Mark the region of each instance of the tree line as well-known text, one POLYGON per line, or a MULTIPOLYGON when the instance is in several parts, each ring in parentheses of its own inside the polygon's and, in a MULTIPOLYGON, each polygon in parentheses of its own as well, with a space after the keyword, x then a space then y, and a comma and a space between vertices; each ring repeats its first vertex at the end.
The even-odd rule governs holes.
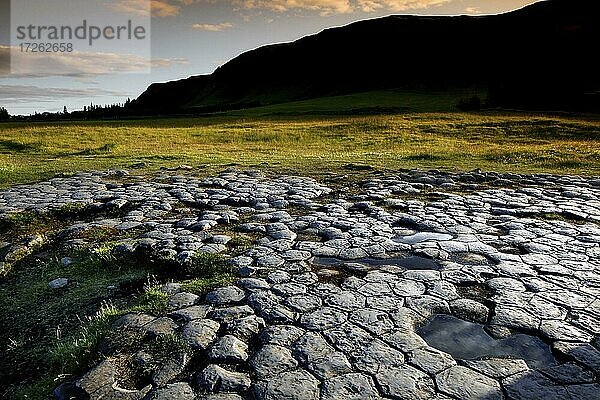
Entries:
POLYGON ((84 106, 82 110, 69 111, 65 105, 62 111, 54 112, 38 112, 28 115, 11 115, 5 107, 0 107, 0 121, 31 121, 35 122, 40 121, 80 120, 97 119, 116 119, 142 115, 133 104, 133 100, 127 99, 126 103, 119 103, 108 105, 99 105, 91 103, 90 105, 84 106))

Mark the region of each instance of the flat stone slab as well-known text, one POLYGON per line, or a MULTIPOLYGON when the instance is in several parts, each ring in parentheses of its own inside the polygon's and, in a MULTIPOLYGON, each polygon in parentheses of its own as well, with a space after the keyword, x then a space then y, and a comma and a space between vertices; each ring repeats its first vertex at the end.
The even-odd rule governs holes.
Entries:
POLYGON ((436 381, 440 391, 448 395, 467 400, 484 399, 496 399, 500 400, 503 399, 503 394, 498 381, 474 371, 468 368, 460 366, 454 366, 436 375, 436 381))
POLYGON ((362 400, 365 399, 374 400, 379 397, 377 390, 375 388, 372 378, 366 375, 358 373, 350 373, 326 380, 323 386, 322 391, 321 399, 327 400, 342 399, 362 400))

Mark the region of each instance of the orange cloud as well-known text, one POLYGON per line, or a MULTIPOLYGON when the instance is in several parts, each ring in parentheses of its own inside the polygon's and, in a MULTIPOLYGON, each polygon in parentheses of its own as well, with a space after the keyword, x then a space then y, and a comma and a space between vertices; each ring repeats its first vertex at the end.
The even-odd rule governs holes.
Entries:
MULTIPOLYGON (((236 9, 255 10, 268 10, 280 13, 296 10, 302 10, 318 12, 322 15, 343 14, 358 12, 372 12, 384 10, 395 12, 418 9, 424 9, 442 5, 456 0, 228 0, 236 9)), ((151 2, 151 14, 156 18, 177 16, 184 7, 199 3, 215 3, 219 0, 117 0, 108 5, 112 10, 138 15, 148 15, 148 2, 151 2)), ((221 31, 230 27, 221 27, 221 31)), ((218 24, 214 25, 219 29, 218 24)), ((211 30, 209 26, 207 30, 211 30)))
POLYGON ((418 9, 424 9, 442 5, 451 2, 455 0, 357 0, 357 5, 363 12, 372 12, 383 9, 395 12, 418 9))
POLYGON ((205 23, 201 24, 196 24, 192 25, 192 29, 200 31, 219 32, 233 27, 233 24, 228 22, 224 22, 226 23, 212 24, 205 23))
POLYGON ((466 9, 465 7, 465 12, 471 14, 480 14, 481 12, 478 7, 467 7, 466 9))
MULTIPOLYGON (((139 16, 147 16, 151 15, 156 18, 177 16, 180 12, 182 7, 172 4, 165 0, 118 0, 114 2, 106 5, 114 11, 127 14, 139 16)), ((193 0, 183 0, 180 2, 185 5, 190 4, 186 2, 193 0)))
POLYGON ((456 0, 231 0, 234 5, 244 9, 266 9, 278 12, 285 12, 291 10, 304 10, 317 11, 324 15, 335 14, 351 13, 360 11, 365 12, 372 12, 380 10, 386 10, 396 12, 414 9, 424 9, 437 6, 448 3, 456 0))
POLYGON ((152 0, 152 17, 169 17, 178 15, 181 9, 180 6, 173 5, 165 1, 161 0, 152 0))
POLYGON ((346 0, 232 0, 232 3, 237 6, 246 9, 266 9, 278 12, 284 12, 290 10, 304 10, 317 11, 323 14, 331 14, 335 13, 339 14, 344 13, 350 13, 354 11, 350 1, 346 0))

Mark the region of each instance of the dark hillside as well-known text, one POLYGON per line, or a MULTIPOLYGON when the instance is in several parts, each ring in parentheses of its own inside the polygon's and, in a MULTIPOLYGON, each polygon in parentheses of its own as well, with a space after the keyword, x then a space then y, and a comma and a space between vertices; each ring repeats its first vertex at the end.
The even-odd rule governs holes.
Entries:
POLYGON ((306 99, 385 89, 413 89, 434 91, 474 87, 489 88, 492 105, 536 109, 580 109, 597 110, 600 87, 599 66, 595 52, 600 38, 600 3, 595 1, 573 0, 547 0, 511 13, 491 16, 424 17, 414 16, 394 16, 358 22, 344 27, 328 29, 318 34, 289 43, 266 46, 243 54, 217 69, 212 75, 191 77, 183 80, 153 85, 137 99, 136 105, 144 109, 166 111, 190 107, 207 111, 264 105, 306 99))

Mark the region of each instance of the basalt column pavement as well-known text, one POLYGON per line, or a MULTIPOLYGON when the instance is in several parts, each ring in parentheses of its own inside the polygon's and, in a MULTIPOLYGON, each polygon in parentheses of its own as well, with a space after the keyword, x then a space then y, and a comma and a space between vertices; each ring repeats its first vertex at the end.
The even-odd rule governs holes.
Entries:
MULTIPOLYGON (((127 372, 111 355, 84 375, 56 390, 56 396, 99 399, 325 399, 599 399, 600 391, 600 180, 577 177, 483 173, 479 171, 459 174, 413 171, 368 175, 355 191, 345 189, 343 177, 331 177, 328 184, 304 177, 263 175, 259 172, 231 170, 209 179, 166 175, 142 178, 129 176, 124 172, 88 173, 0 191, 0 212, 5 214, 28 210, 48 210, 72 203, 87 204, 91 210, 125 209, 120 217, 77 223, 71 229, 101 225, 139 233, 115 247, 117 252, 151 251, 185 266, 199 253, 228 253, 231 235, 213 234, 226 225, 231 232, 248 232, 258 238, 254 245, 230 260, 240 278, 232 286, 218 288, 202 298, 182 291, 178 283, 166 283, 162 289, 170 295, 171 312, 165 316, 130 314, 114 322, 114 332, 136 332, 152 337, 168 334, 181 337, 192 350, 152 363, 153 354, 142 352, 133 356, 137 363, 151 365, 150 380, 133 388, 124 384, 127 372), (472 338, 473 329, 489 339, 487 346, 472 338)), ((5 265, 39 246, 45 239, 37 235, 19 243, 4 243, 5 265)))

